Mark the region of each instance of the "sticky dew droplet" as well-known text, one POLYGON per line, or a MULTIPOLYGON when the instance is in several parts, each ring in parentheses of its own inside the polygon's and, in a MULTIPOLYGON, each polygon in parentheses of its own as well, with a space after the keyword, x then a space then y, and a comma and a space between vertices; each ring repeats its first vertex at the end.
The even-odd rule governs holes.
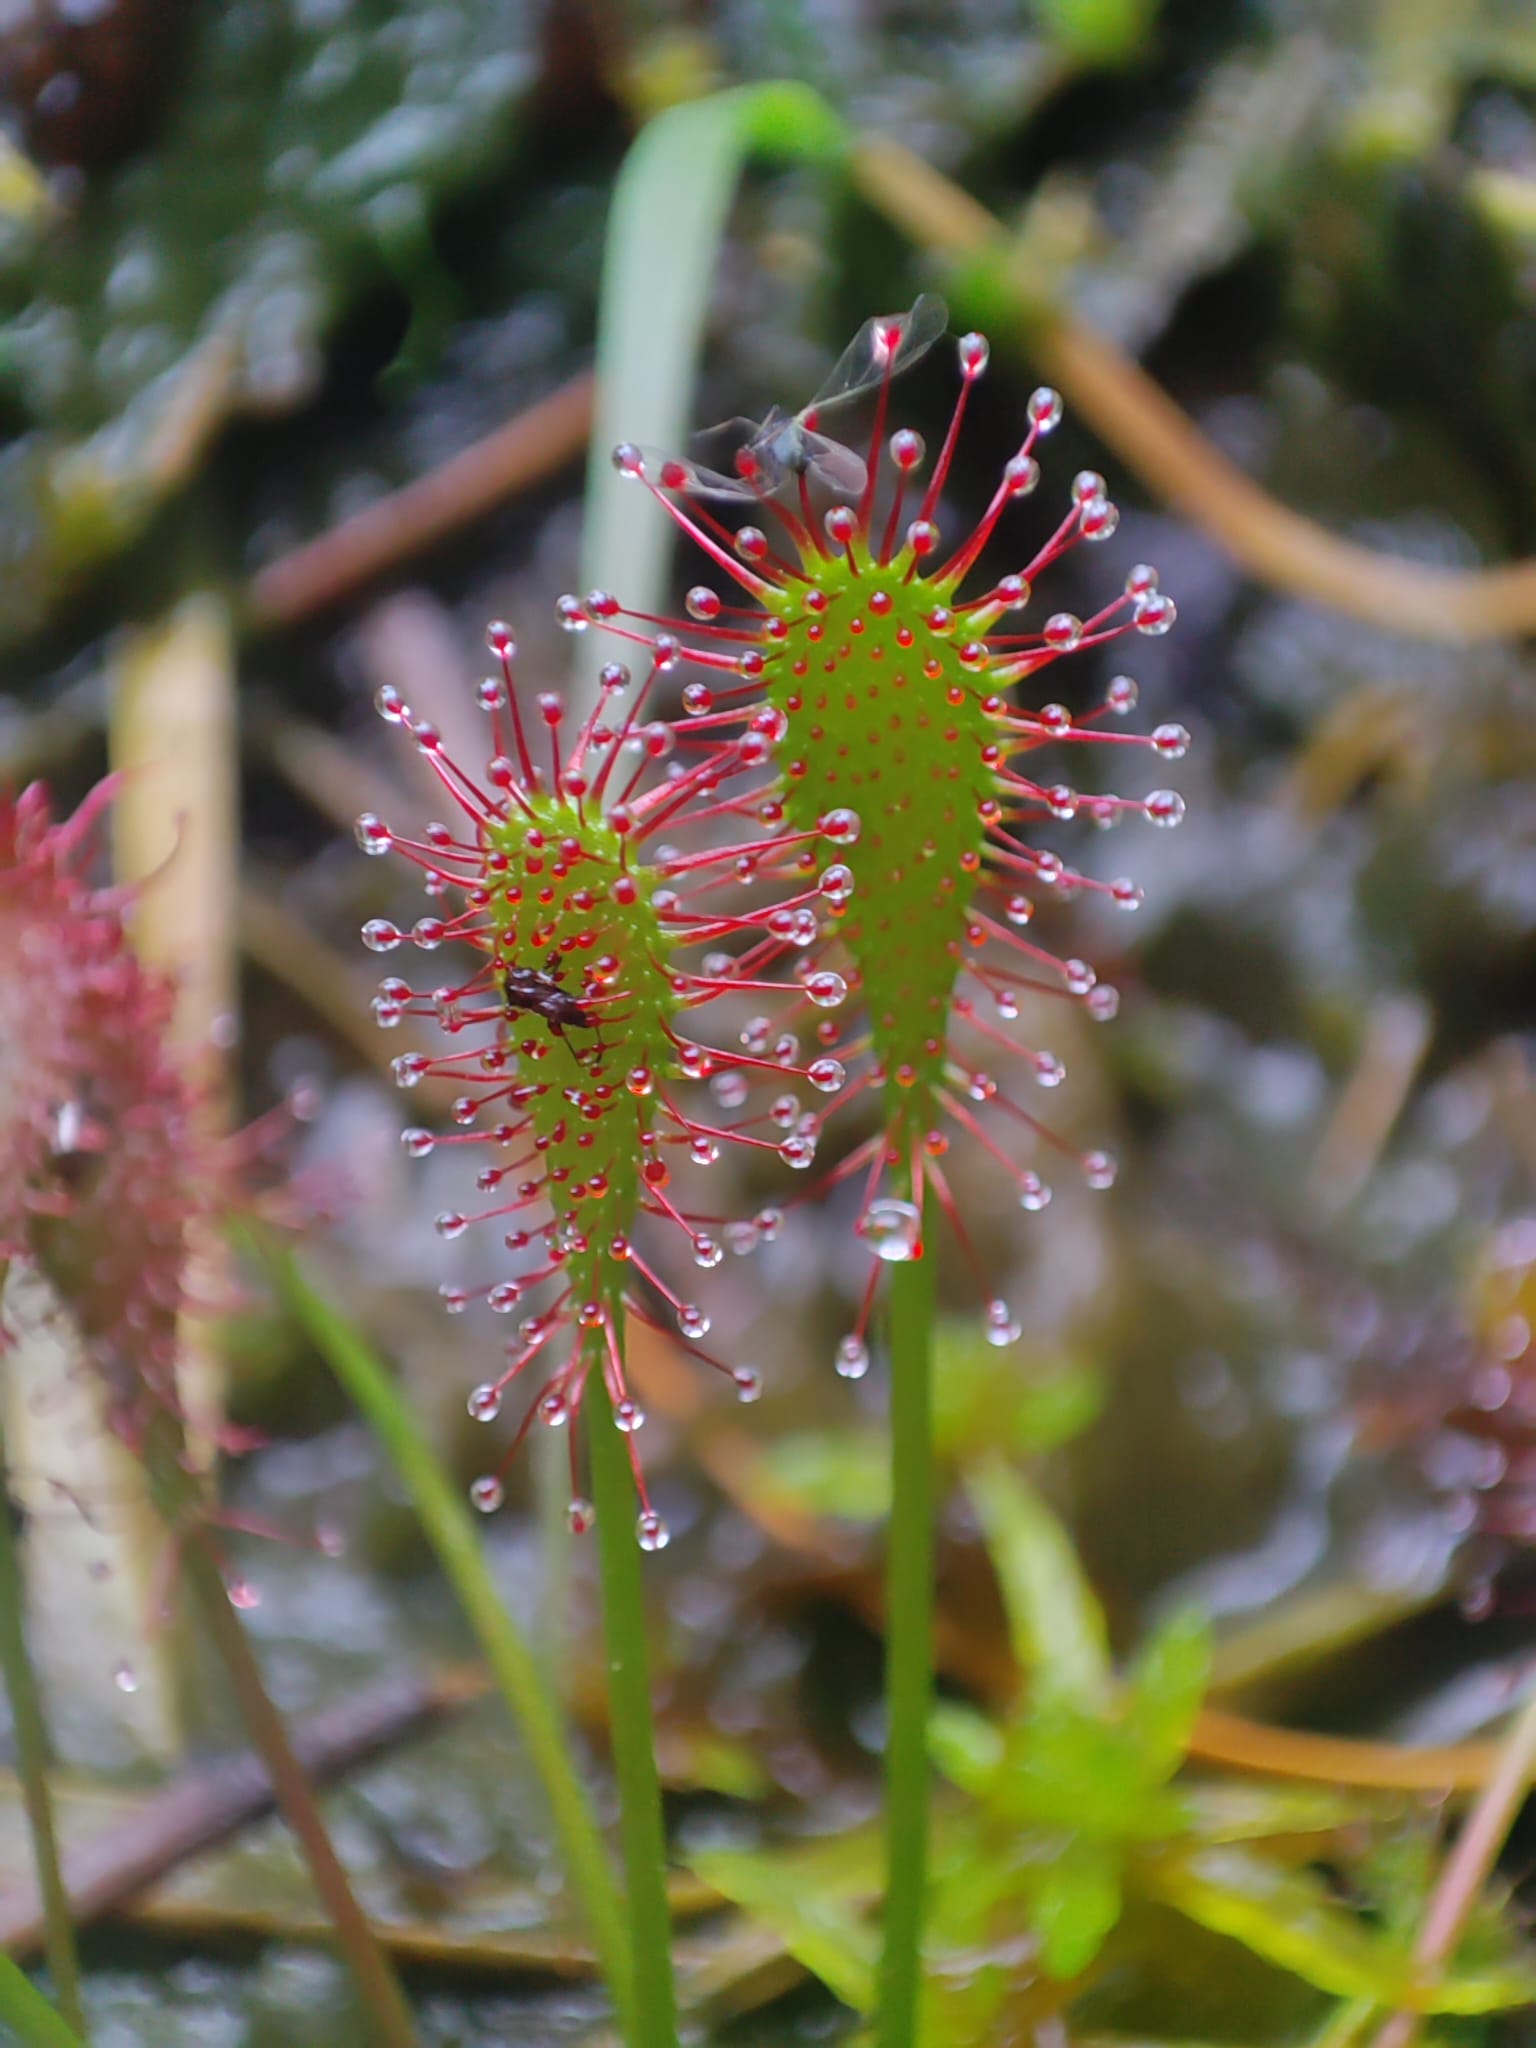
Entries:
POLYGON ((862 1338, 853 1332, 842 1337, 837 1346, 834 1359, 837 1373, 842 1377, 852 1380, 862 1379, 868 1372, 870 1361, 868 1346, 862 1338))

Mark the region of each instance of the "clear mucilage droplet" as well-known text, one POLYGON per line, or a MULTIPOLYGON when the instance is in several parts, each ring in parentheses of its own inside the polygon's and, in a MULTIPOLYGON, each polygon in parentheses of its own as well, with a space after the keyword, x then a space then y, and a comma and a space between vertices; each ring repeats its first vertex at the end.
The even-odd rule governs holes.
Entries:
POLYGON ((998 1348, 1006 1347, 1018 1341, 1021 1334, 1021 1324, 1014 1315, 1007 1302, 999 1298, 988 1302, 986 1313, 986 1337, 988 1344, 998 1348))
POLYGON ((870 1356, 867 1344, 856 1334, 850 1333, 840 1340, 835 1353, 835 1363, 838 1374, 846 1379, 862 1379, 869 1369, 870 1356))
POLYGON ((870 1204, 859 1225, 859 1234, 881 1260, 894 1263, 908 1262, 920 1255, 922 1223, 920 1211, 911 1203, 894 1197, 880 1197, 870 1204))

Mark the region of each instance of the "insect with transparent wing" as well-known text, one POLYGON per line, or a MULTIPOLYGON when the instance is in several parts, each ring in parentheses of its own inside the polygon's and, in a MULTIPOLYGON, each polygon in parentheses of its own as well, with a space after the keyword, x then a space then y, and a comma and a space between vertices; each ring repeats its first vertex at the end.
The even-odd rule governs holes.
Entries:
POLYGON ((789 480, 813 477, 841 495, 856 496, 865 490, 870 473, 862 456, 818 430, 822 413, 878 389, 917 361, 947 329, 949 311, 941 296, 922 293, 906 314, 875 316, 864 322, 811 402, 794 415, 775 404, 760 422, 739 417, 710 432, 746 429, 746 437, 736 453, 734 477, 686 459, 640 449, 646 473, 665 488, 680 488, 707 499, 756 501, 771 496, 789 480))

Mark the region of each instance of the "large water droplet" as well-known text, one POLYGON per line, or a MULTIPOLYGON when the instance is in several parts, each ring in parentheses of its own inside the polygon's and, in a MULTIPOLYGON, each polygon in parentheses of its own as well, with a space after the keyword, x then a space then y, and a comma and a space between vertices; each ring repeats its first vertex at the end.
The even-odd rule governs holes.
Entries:
POLYGON ((1145 814, 1153 824, 1166 828, 1177 826, 1185 815, 1185 802, 1181 795, 1172 790, 1159 790, 1151 793, 1145 801, 1145 814))
POLYGON ((828 969, 809 974, 804 981, 804 987, 811 1002, 819 1007, 830 1008, 840 1005, 847 997, 847 983, 841 975, 828 969))
POLYGON ((483 1383, 474 1389, 468 1397, 467 1410, 472 1419, 482 1422, 491 1422, 497 1418, 501 1409, 501 1395, 493 1383, 483 1383))
POLYGON ((895 1263, 907 1262, 921 1255, 922 1220, 920 1212, 912 1203, 893 1197, 880 1197, 870 1204, 859 1226, 859 1233, 882 1260, 895 1263))
POLYGON ((1084 1176, 1090 1188, 1104 1191, 1113 1185, 1117 1176, 1117 1163, 1111 1154, 1096 1149, 1084 1155, 1082 1162, 1084 1176))
POLYGON ((870 1360, 867 1344, 858 1335, 850 1333, 840 1340, 835 1353, 835 1363, 838 1374, 847 1379, 861 1379, 868 1371, 870 1360))
POLYGON ((1007 1302, 1001 1299, 994 1299, 987 1304, 986 1340, 992 1347, 1003 1348, 1016 1342, 1021 1334, 1021 1325, 1012 1312, 1007 1302))
POLYGON ((637 1522, 637 1538, 642 1551, 657 1552, 667 1547, 670 1540, 670 1532, 666 1523, 658 1513, 648 1509, 641 1513, 637 1522))

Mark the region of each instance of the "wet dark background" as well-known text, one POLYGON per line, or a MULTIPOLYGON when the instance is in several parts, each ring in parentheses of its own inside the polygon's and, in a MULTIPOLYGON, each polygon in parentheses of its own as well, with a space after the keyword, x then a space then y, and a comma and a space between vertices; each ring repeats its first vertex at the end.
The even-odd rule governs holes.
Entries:
MULTIPOLYGON (((1514 0, 1077 5, 605 7, 490 0, 125 0, 34 12, 0 46, 13 133, 35 168, 0 189, 0 774, 80 794, 104 767, 109 705, 126 648, 196 591, 218 606, 239 702, 242 865, 226 923, 239 957, 242 1095, 257 1111, 303 1074, 325 1085, 305 1156, 346 1170, 354 1190, 316 1256, 334 1290, 388 1346, 466 1481, 481 1454, 463 1409, 483 1328, 441 1319, 436 1286, 466 1276, 429 1229, 454 1177, 399 1157, 401 1107, 370 1041, 356 922, 404 909, 401 879, 355 857, 347 819, 408 775, 368 707, 378 684, 401 679, 447 723, 479 673, 484 620, 515 617, 530 683, 557 682, 570 654, 550 615, 578 574, 582 447, 377 575, 348 562, 299 599, 273 602, 271 577, 302 544, 486 437, 591 364, 606 206, 628 140, 648 112, 715 83, 790 75, 937 164, 1024 235, 1063 252, 1056 288, 1149 369, 1209 438, 1288 508, 1374 550, 1445 569, 1511 562, 1536 548, 1536 23, 1514 0)), ((1536 993, 1536 691, 1525 645, 1391 633, 1253 578, 1068 413, 1047 482, 1101 468, 1123 510, 1119 535, 1062 574, 1051 601, 1086 611, 1135 560, 1155 560, 1181 611, 1175 635, 1134 648, 1145 718, 1189 725, 1185 825, 1110 847, 1148 892, 1135 920, 1070 911, 1071 943, 1124 991, 1119 1021, 1065 1039, 1064 1126, 1119 1153, 1120 1184, 1022 1220, 978 1167, 961 1180, 985 1259, 1027 1324, 1023 1361, 998 1395, 1071 1522, 1122 1642, 1172 1593, 1194 1593, 1245 1644, 1283 1613, 1298 1649, 1247 1703, 1329 1726, 1454 1741, 1504 1706, 1529 1656, 1524 1544, 1536 1531, 1532 1029, 1536 993)), ((746 1266, 716 1329, 762 1363, 769 1391, 747 1420, 653 1361, 651 1468, 675 1541, 651 1574, 681 1843, 871 1811, 880 1644, 868 1621, 878 1373, 855 1394, 828 1367, 861 1274, 824 1218, 794 1217, 770 1256, 746 1266)), ((420 1540, 331 1384, 279 1317, 255 1310, 233 1332, 235 1409, 274 1439, 229 1482, 242 1502, 302 1533, 322 1514, 346 1530, 345 1559, 252 1547, 258 1627, 283 1705, 303 1711, 387 1670, 469 1652, 432 1583, 420 1540)), ((350 1782, 338 1820, 382 1907, 470 1944, 422 1969, 431 2042, 586 2039, 595 2002, 473 1951, 476 1931, 542 1926, 540 1829, 500 1714, 488 1706, 350 1782)), ((695 421, 801 402, 864 316, 954 286, 829 171, 753 169, 742 185, 717 273, 695 421)), ((297 1889, 277 1840, 178 1881, 159 1918, 94 1938, 101 2043, 342 2042, 351 2023, 340 1967, 294 1944, 297 1889)), ((994 329, 995 355, 954 495, 980 504, 1037 379, 1026 332, 994 329)), ((487 1536, 511 1598, 532 1615, 541 1583, 526 1482, 487 1536)), ((955 1521, 946 1586, 981 1662, 996 1631, 969 1530, 955 1521)), ((940 431, 952 373, 934 359, 903 390, 906 417, 940 431)), ((599 1712, 584 1566, 571 1592, 579 1703, 599 1712)), ((976 1307, 955 1271, 953 1353, 973 1355, 976 1307)), ((807 1992, 794 2039, 834 2038, 837 2012, 807 1992)), ((953 1448, 997 1428, 997 1403, 978 1399, 953 1448)))

